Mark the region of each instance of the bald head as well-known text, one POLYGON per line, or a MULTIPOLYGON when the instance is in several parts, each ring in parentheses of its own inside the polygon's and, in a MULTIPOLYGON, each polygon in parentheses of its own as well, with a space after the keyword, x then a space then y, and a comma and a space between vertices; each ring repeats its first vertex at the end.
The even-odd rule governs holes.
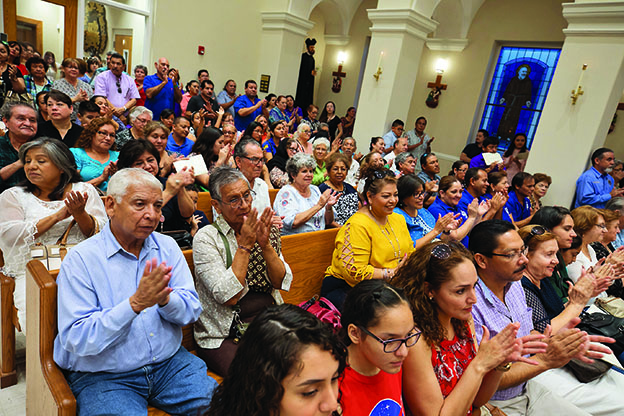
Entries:
POLYGON ((156 71, 158 75, 161 79, 165 78, 169 69, 169 62, 166 58, 162 57, 156 61, 155 66, 156 71))

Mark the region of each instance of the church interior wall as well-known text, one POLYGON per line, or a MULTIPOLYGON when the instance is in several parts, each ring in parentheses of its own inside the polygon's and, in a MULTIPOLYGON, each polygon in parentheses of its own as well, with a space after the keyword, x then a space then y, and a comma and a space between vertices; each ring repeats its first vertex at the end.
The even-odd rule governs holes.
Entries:
MULTIPOLYGON (((468 140, 472 141, 477 129, 481 114, 480 95, 489 84, 489 80, 485 80, 491 65, 495 65, 497 42, 537 45, 543 43, 564 42, 564 36, 562 30, 567 25, 561 13, 561 0, 528 0, 520 2, 512 0, 486 0, 476 14, 468 33, 468 46, 461 52, 432 51, 425 47, 422 55, 410 108, 406 122, 406 129, 413 129, 416 118, 424 115, 428 121, 426 132, 436 138, 432 146, 433 151, 453 156, 455 161, 468 140), (433 109, 426 106, 425 101, 430 90, 426 86, 428 82, 435 81, 436 75, 434 67, 438 58, 448 59, 448 70, 443 74, 442 82, 448 85, 448 89, 442 93, 438 107, 433 109)), ((441 158, 441 173, 448 172, 452 161, 441 158)))
POLYGON ((17 7, 16 11, 17 15, 31 19, 42 21, 42 35, 43 49, 41 53, 48 51, 52 51, 60 64, 63 58, 64 22, 64 8, 60 6, 40 0, 22 0, 17 2, 17 7))
MULTIPOLYGON (((622 160, 624 157, 624 110, 616 110, 617 120, 614 128, 612 132, 607 135, 605 142, 605 147, 611 148, 614 151, 616 158, 622 160)), ((624 103, 624 94, 620 100, 620 103, 624 103)))

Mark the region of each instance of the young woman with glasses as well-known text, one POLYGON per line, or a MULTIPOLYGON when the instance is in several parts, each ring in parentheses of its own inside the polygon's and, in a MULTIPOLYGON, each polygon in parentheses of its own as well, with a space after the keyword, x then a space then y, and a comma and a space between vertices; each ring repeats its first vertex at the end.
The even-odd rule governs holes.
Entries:
POLYGON ((340 383, 340 403, 343 415, 375 415, 380 414, 396 416, 404 415, 402 376, 402 366, 410 351, 417 344, 421 332, 414 323, 411 308, 402 290, 397 289, 380 279, 362 281, 350 291, 345 300, 341 318, 343 337, 348 350, 348 364, 343 378, 340 383))
POLYGON ((425 415, 471 415, 487 402, 496 390, 503 375, 510 367, 511 362, 521 361, 533 364, 538 363, 522 356, 545 351, 546 344, 538 341, 543 335, 529 335, 520 339, 515 339, 520 323, 509 323, 505 329, 491 339, 486 328, 481 344, 477 345, 472 317, 472 307, 476 302, 475 287, 478 277, 469 251, 459 243, 434 242, 426 245, 412 254, 390 282, 403 290, 413 311, 416 326, 421 329, 423 338, 411 351, 405 362, 403 374, 403 396, 412 414, 425 415))

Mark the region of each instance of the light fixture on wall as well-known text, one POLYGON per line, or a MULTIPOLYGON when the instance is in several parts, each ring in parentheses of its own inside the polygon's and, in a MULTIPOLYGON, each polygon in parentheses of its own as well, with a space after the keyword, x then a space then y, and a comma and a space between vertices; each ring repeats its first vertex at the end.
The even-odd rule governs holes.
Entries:
POLYGON ((376 73, 373 74, 373 76, 376 80, 378 83, 381 73, 382 75, 382 68, 381 66, 384 53, 385 52, 381 51, 380 54, 377 66, 377 70, 376 73))
POLYGON ((343 65, 346 61, 347 55, 343 50, 338 53, 338 69, 332 73, 333 78, 332 87, 333 92, 337 93, 341 92, 342 78, 346 77, 346 72, 342 72, 343 65))
POLYGON ((572 90, 571 101, 572 99, 572 105, 575 105, 579 97, 579 96, 584 94, 584 92, 582 89, 581 84, 585 71, 586 70, 588 66, 587 64, 583 64, 582 69, 582 71, 577 84, 577 88, 572 90))
POLYGON ((448 60, 443 58, 439 58, 435 64, 435 70, 437 74, 435 82, 429 82, 426 87, 431 89, 430 93, 429 93, 425 103, 428 107, 432 108, 436 108, 439 103, 439 99, 441 95, 442 91, 447 89, 447 84, 443 84, 441 81, 442 79, 442 75, 448 68, 448 60))

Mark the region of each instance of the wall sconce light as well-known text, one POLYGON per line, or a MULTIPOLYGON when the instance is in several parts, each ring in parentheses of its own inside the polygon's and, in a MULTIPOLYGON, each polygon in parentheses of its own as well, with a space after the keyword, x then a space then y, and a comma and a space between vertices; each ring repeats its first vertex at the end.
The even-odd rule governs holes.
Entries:
POLYGON ((588 66, 587 64, 583 64, 582 69, 582 71, 577 84, 577 88, 572 90, 571 101, 572 99, 572 105, 575 105, 579 97, 579 96, 584 94, 584 92, 582 89, 581 84, 585 71, 586 70, 588 66))
POLYGON ((377 66, 377 70, 376 73, 373 74, 373 76, 376 80, 378 83, 381 73, 382 75, 382 68, 381 66, 384 53, 385 52, 381 51, 380 54, 377 66))
POLYGON ((436 61, 435 68, 436 73, 442 75, 448 68, 448 60, 446 59, 441 58, 436 61))
POLYGON ((428 107, 432 108, 436 108, 439 103, 439 99, 441 95, 442 91, 447 89, 447 84, 443 84, 441 81, 442 79, 442 75, 448 68, 448 60, 441 58, 436 61, 435 70, 437 74, 435 82, 429 82, 426 87, 431 89, 431 90, 426 99, 425 103, 428 107))
POLYGON ((346 77, 346 73, 342 71, 343 65, 345 63, 347 55, 343 50, 338 53, 338 69, 332 73, 333 78, 332 87, 333 92, 337 93, 341 92, 342 78, 346 77))

